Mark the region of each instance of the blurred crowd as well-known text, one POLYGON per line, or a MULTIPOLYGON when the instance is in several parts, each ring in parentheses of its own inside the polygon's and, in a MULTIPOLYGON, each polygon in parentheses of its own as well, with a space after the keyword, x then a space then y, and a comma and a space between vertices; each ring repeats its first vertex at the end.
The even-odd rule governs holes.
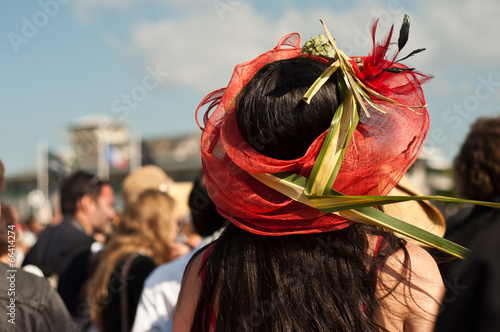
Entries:
MULTIPOLYGON (((0 265, 6 271, 15 271, 16 307, 12 326, 18 331, 128 331, 171 330, 172 318, 185 266, 194 252, 202 246, 212 241, 223 227, 225 221, 218 213, 206 190, 203 170, 193 180, 188 196, 159 166, 147 165, 128 175, 123 182, 120 193, 126 205, 122 213, 118 216, 114 208, 116 194, 110 183, 84 171, 77 171, 63 181, 60 188, 62 219, 45 226, 33 216, 20 224, 15 208, 5 203, 1 204, 2 247, 5 258, 0 265), (177 201, 184 202, 185 207, 179 207, 177 201)), ((8 304, 10 300, 6 290, 0 300, 8 304)), ((2 183, 4 167, 1 163, 2 183)), ((2 320, 1 325, 7 327, 7 323, 2 320)))
MULTIPOLYGON (((2 202, 1 207, 0 267, 2 274, 0 300, 3 310, 7 307, 7 317, 14 320, 17 331, 172 331, 172 320, 185 268, 193 254, 216 239, 227 224, 208 195, 203 170, 193 180, 190 195, 179 197, 175 182, 159 167, 149 165, 129 174, 123 182, 120 193, 115 193, 108 182, 84 171, 77 171, 61 183, 60 192, 62 220, 45 226, 33 216, 20 223, 15 208, 2 202), (114 206, 115 197, 121 194, 125 204, 124 212, 117 216, 114 206), (10 318, 8 305, 12 302, 8 289, 15 289, 15 312, 10 318), (176 201, 184 201, 188 208, 187 214, 176 206, 176 201)), ((447 221, 447 231, 445 237, 471 249, 471 253, 464 262, 433 251, 442 275, 446 289, 435 331, 497 331, 500 327, 500 259, 497 254, 500 248, 500 214, 497 209, 475 206, 465 206, 447 221)), ((500 202, 500 118, 478 119, 472 128, 454 162, 454 173, 459 195, 464 198, 500 202)), ((0 161, 0 190, 4 183, 4 166, 0 161)), ((9 326, 3 315, 0 326, 9 326)))

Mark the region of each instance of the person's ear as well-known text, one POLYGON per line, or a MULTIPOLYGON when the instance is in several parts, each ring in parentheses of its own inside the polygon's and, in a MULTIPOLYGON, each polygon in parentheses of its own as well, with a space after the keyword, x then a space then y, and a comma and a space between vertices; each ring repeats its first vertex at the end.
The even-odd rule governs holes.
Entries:
POLYGON ((77 206, 78 209, 84 211, 88 211, 91 207, 95 205, 95 203, 94 198, 90 195, 86 194, 78 201, 77 206))

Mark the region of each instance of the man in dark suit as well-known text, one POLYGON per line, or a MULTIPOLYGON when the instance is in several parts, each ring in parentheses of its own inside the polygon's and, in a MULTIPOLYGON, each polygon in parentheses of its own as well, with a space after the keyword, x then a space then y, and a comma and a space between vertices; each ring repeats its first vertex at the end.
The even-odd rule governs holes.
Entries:
POLYGON ((94 241, 94 234, 108 234, 111 230, 112 220, 116 215, 114 208, 114 193, 110 184, 89 173, 78 171, 64 181, 61 188, 61 209, 64 217, 60 224, 46 228, 39 236, 37 243, 31 248, 23 262, 23 266, 31 264, 40 268, 46 277, 57 276, 70 258, 84 248, 89 248, 94 241))

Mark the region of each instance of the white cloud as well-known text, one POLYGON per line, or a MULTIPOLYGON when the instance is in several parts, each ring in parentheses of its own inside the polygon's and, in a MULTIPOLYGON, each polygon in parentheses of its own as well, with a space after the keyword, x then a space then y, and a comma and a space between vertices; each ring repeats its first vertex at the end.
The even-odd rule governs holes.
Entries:
POLYGON ((262 45, 272 42, 276 43, 282 33, 274 30, 274 24, 268 19, 257 14, 252 7, 246 4, 242 4, 230 12, 226 12, 221 21, 214 8, 203 15, 186 17, 175 20, 165 20, 157 23, 143 22, 135 26, 132 31, 132 46, 135 51, 142 55, 149 65, 159 65, 169 72, 169 85, 191 86, 205 91, 217 88, 227 84, 234 64, 248 60, 262 52, 262 45))
POLYGON ((315 10, 301 11, 292 8, 285 11, 281 17, 273 18, 260 14, 248 3, 242 2, 232 7, 217 7, 217 2, 212 2, 201 15, 180 17, 175 20, 164 20, 156 23, 142 22, 135 25, 132 30, 131 46, 134 51, 144 57, 146 63, 152 66, 160 65, 169 72, 169 86, 189 86, 205 92, 227 85, 235 64, 247 61, 274 47, 282 36, 291 32, 299 32, 302 36, 302 43, 311 36, 324 32, 318 19, 323 19, 339 40, 347 36, 345 27, 352 23, 352 18, 358 16, 353 13, 337 14, 327 10, 315 10))
POLYGON ((500 11, 500 2, 493 0, 463 0, 453 2, 427 1, 421 5, 426 22, 421 29, 437 50, 433 53, 432 62, 442 65, 449 63, 458 69, 475 71, 476 67, 485 67, 497 60, 500 55, 500 43, 498 43, 498 33, 500 29, 500 23, 497 16, 500 11), (424 10, 431 7, 431 10, 424 10))
POLYGON ((80 21, 85 22, 89 22, 93 17, 96 11, 104 8, 109 9, 118 10, 122 11, 130 7, 134 0, 73 0, 73 9, 76 16, 80 21))
MULTIPOLYGON (((92 21, 96 13, 107 10, 118 12, 123 12, 129 10, 135 6, 143 5, 148 3, 155 3, 162 4, 166 6, 170 5, 183 6, 192 6, 194 1, 182 0, 111 0, 72 0, 73 8, 76 17, 82 22, 87 22, 92 21)), ((203 1, 210 1, 208 0, 197 0, 198 2, 203 1)))
POLYGON ((403 14, 408 12, 412 21, 409 42, 403 51, 402 56, 417 48, 426 47, 426 51, 404 62, 436 77, 426 90, 434 96, 439 96, 441 102, 450 104, 454 101, 445 98, 457 97, 458 92, 464 93, 463 87, 477 84, 477 77, 490 68, 498 82, 500 71, 492 65, 500 55, 500 44, 495 42, 500 26, 495 16, 500 10, 500 3, 493 0, 432 1, 424 0, 409 4, 406 0, 378 3, 366 0, 359 1, 354 5, 336 12, 333 8, 316 8, 312 5, 304 11, 289 5, 280 16, 274 17, 269 14, 258 12, 251 2, 225 0, 221 1, 205 1, 199 5, 195 14, 191 11, 181 12, 178 18, 152 22, 142 21, 131 28, 130 50, 143 58, 142 68, 147 65, 154 67, 159 64, 165 70, 169 72, 168 87, 189 87, 206 92, 225 86, 229 80, 235 64, 249 60, 274 46, 283 35, 290 32, 300 32, 303 42, 311 36, 323 32, 319 19, 323 19, 341 47, 350 55, 366 55, 371 48, 370 26, 375 18, 380 18, 377 36, 379 40, 385 36, 391 24, 395 25, 393 39, 397 37, 403 14), (228 5, 217 7, 217 3, 228 5))

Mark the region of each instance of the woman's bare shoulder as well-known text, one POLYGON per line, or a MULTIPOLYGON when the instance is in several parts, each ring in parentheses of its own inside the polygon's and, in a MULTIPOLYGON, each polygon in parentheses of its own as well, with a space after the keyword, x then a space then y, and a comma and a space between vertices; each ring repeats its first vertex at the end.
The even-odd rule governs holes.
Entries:
POLYGON ((201 289, 201 282, 200 271, 207 248, 198 253, 196 253, 187 266, 185 270, 180 291, 178 300, 175 311, 173 322, 173 331, 190 331, 191 326, 193 321, 198 300, 201 289))
POLYGON ((405 246, 408 253, 408 260, 406 263, 404 252, 401 250, 389 257, 385 265, 381 270, 379 278, 381 282, 377 290, 383 306, 386 309, 390 309, 394 314, 389 315, 394 319, 401 320, 404 325, 405 330, 412 331, 432 331, 438 313, 441 300, 444 292, 444 288, 442 278, 434 258, 423 248, 413 243, 409 243, 405 246), (405 268, 409 269, 405 279, 400 280, 401 273, 405 268), (393 289, 389 296, 384 297, 388 289, 393 289))

